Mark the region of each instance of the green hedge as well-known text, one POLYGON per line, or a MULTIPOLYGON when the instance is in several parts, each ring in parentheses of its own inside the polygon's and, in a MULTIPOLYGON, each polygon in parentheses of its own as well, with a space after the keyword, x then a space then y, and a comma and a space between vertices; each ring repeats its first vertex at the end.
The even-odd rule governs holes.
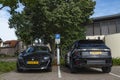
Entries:
POLYGON ((120 58, 113 58, 112 61, 113 61, 113 65, 120 65, 120 58))
POLYGON ((9 72, 16 69, 16 62, 8 62, 0 61, 0 72, 9 72))

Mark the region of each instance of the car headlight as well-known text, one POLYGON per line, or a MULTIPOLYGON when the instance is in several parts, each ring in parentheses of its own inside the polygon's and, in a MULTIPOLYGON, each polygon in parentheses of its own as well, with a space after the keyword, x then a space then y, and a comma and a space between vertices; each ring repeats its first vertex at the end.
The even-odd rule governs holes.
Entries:
POLYGON ((44 60, 48 60, 49 58, 49 56, 45 56, 44 59, 44 60))
POLYGON ((21 54, 18 56, 18 59, 23 60, 23 58, 21 54))
POLYGON ((21 57, 18 57, 18 59, 23 60, 23 57, 19 56, 21 57))

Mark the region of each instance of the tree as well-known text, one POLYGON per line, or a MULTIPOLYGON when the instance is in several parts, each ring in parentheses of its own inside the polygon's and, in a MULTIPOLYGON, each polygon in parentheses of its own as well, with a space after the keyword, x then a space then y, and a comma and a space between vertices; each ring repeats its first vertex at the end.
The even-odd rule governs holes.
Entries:
POLYGON ((14 2, 14 4, 11 4, 11 0, 6 0, 8 1, 6 5, 5 3, 7 2, 5 0, 1 0, 4 6, 5 5, 10 6, 10 8, 12 8, 10 12, 11 13, 13 17, 9 20, 10 22, 10 28, 15 28, 18 36, 20 38, 26 42, 28 41, 28 38, 33 40, 37 38, 42 38, 47 42, 51 43, 53 46, 54 42, 54 34, 59 33, 60 33, 62 37, 61 40, 62 41, 61 43, 63 48, 71 44, 73 41, 86 38, 85 37, 85 24, 89 23, 90 22, 90 18, 89 17, 93 14, 93 10, 95 5, 95 2, 92 0, 20 0, 20 1, 25 7, 23 13, 15 12, 15 8, 14 6, 19 2, 14 2), (18 16, 19 18, 14 18, 14 17, 18 16), (27 28, 28 26, 29 28, 29 29, 27 28), (21 25, 23 26, 20 26, 21 25), (32 38, 29 38, 30 37, 32 38))
POLYGON ((33 41, 31 33, 32 33, 31 25, 32 27, 32 25, 29 21, 29 17, 25 16, 23 11, 22 14, 18 13, 14 13, 10 19, 9 20, 9 26, 10 28, 14 28, 16 31, 15 32, 19 40, 21 40, 27 45, 31 44, 32 40, 33 41))

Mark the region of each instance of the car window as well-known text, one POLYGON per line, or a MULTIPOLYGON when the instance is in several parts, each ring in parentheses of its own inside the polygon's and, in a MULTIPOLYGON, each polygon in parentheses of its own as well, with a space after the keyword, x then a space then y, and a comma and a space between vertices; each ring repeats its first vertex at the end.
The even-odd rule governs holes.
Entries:
POLYGON ((29 47, 26 51, 26 53, 30 53, 34 51, 34 48, 33 47, 29 47))
POLYGON ((105 45, 103 44, 95 44, 91 43, 93 44, 80 44, 79 47, 100 47, 101 45, 101 47, 105 45))
POLYGON ((78 47, 99 47, 102 46, 100 47, 105 46, 104 42, 101 40, 82 40, 80 41, 79 42, 78 47))
POLYGON ((34 47, 29 47, 26 51, 27 54, 34 52, 50 52, 49 48, 48 47, 40 46, 32 46, 34 47))

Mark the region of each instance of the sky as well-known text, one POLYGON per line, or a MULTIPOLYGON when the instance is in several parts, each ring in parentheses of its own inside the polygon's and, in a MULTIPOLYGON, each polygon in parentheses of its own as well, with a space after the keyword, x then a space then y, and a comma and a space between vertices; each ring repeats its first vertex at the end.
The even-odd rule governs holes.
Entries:
MULTIPOLYGON (((96 5, 94 10, 94 14, 90 17, 97 17, 111 15, 120 13, 120 0, 94 0, 96 1, 96 5)), ((5 8, 4 7, 1 11, 0 9, 0 37, 3 41, 10 40, 16 40, 17 38, 15 34, 15 30, 14 29, 10 29, 9 26, 8 18, 9 19, 11 15, 6 11, 11 9, 7 8, 9 7, 5 8)), ((22 5, 22 8, 19 8, 15 10, 17 11, 22 11, 24 7, 22 5)), ((17 4, 20 5, 22 4, 17 4)), ((1 4, 0 7, 2 6, 1 4)))

